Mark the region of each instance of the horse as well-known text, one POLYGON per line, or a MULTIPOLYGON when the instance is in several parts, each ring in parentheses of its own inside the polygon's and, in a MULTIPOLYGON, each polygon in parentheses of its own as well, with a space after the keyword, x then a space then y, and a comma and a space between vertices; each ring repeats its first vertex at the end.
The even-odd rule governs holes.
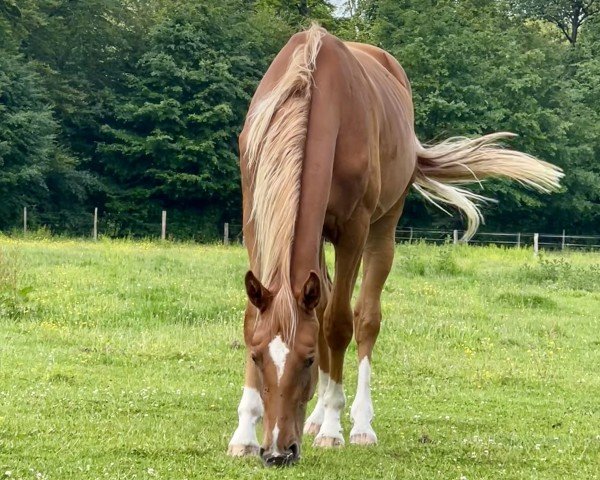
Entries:
POLYGON ((238 424, 227 449, 231 456, 259 455, 267 466, 291 465, 300 458, 302 433, 313 435, 315 447, 340 447, 345 444, 340 419, 346 403, 342 381, 345 352, 354 334, 358 349, 358 389, 351 408, 350 444, 376 445, 377 436, 371 424, 374 416, 370 386, 373 349, 380 329, 382 289, 392 266, 395 246, 395 230, 411 185, 433 204, 447 203, 461 210, 469 221, 465 239, 474 234, 483 218, 478 204, 487 199, 458 185, 502 176, 546 193, 559 189, 561 169, 526 154, 500 147, 498 141, 513 136, 507 132, 489 134, 478 138, 453 138, 425 148, 415 136, 411 87, 404 69, 390 54, 374 46, 341 41, 316 24, 292 37, 272 62, 254 94, 239 141, 241 179, 243 196, 243 229, 250 267, 245 277, 247 304, 244 317, 244 339, 246 347, 245 380, 238 411, 238 424), (335 255, 333 282, 328 272, 324 252, 324 239, 332 243, 335 255), (353 311, 350 300, 362 261, 363 271, 360 291, 353 311), (315 409, 305 421, 307 403, 318 389, 315 409), (260 446, 254 429, 262 416, 264 436, 260 446))

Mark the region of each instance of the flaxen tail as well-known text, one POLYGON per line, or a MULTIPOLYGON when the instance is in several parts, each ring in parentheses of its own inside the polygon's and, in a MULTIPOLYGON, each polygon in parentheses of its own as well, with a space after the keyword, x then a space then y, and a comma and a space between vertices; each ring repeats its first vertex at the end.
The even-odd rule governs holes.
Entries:
POLYGON ((429 148, 418 145, 418 163, 414 183, 414 187, 429 201, 445 211, 438 203, 450 204, 462 210, 468 219, 468 227, 462 240, 467 240, 474 235, 483 219, 478 203, 492 200, 457 186, 459 184, 479 183, 486 178, 501 177, 512 179, 524 185, 545 193, 558 190, 560 186, 559 181, 564 176, 560 168, 526 154, 500 147, 496 142, 501 139, 512 138, 514 134, 504 132, 486 135, 475 139, 460 137, 452 138, 429 148))

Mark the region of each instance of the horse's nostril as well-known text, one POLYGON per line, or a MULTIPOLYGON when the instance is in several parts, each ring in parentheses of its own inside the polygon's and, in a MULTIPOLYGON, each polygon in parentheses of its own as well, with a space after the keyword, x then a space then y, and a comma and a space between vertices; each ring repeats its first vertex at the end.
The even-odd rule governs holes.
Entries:
POLYGON ((264 458, 264 454, 266 450, 262 447, 260 447, 259 452, 259 456, 262 458, 264 458))
POLYGON ((293 443, 288 449, 288 451, 290 451, 293 459, 297 459, 299 456, 299 447, 297 443, 293 443))

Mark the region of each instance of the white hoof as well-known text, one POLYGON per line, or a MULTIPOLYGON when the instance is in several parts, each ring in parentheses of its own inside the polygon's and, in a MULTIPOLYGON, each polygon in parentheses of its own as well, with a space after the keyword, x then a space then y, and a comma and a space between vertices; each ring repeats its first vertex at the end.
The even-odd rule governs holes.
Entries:
POLYGON ((344 446, 344 440, 342 436, 328 436, 322 435, 316 437, 313 443, 313 446, 323 448, 335 448, 344 446))
POLYGON ((353 428, 350 435, 350 444, 357 445, 367 446, 372 445, 377 445, 377 437, 375 433, 371 428, 370 431, 359 432, 355 432, 353 428))
POLYGON ((229 445, 228 450, 228 455, 234 457, 244 457, 257 456, 259 453, 259 445, 229 445))

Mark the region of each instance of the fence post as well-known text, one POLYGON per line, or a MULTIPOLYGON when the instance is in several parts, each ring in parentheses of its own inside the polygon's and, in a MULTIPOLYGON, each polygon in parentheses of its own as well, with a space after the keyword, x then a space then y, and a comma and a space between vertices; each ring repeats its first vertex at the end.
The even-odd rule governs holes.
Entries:
POLYGON ((25 236, 27 232, 27 207, 24 207, 23 210, 23 230, 25 236))
POLYGON ((229 223, 225 222, 227 223, 224 223, 224 234, 223 241, 224 245, 229 245, 229 223))
POLYGON ((563 229, 562 236, 561 250, 564 250, 565 248, 565 229, 563 229))
POLYGON ((538 255, 539 247, 539 235, 538 233, 534 233, 534 255, 536 256, 538 255))
POLYGON ((98 209, 96 206, 94 209, 93 228, 93 240, 96 241, 97 241, 98 235, 98 209))
POLYGON ((453 243, 454 245, 458 244, 458 230, 454 229, 456 230, 453 230, 453 243))
POLYGON ((162 210, 162 217, 161 236, 161 240, 166 240, 166 226, 167 214, 166 210, 162 210))
POLYGON ((520 248, 521 244, 521 235, 520 231, 517 235, 517 248, 520 248))
POLYGON ((413 243, 412 242, 413 236, 413 227, 409 227, 410 229, 409 244, 413 243))

